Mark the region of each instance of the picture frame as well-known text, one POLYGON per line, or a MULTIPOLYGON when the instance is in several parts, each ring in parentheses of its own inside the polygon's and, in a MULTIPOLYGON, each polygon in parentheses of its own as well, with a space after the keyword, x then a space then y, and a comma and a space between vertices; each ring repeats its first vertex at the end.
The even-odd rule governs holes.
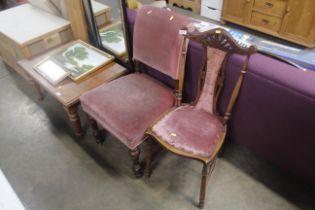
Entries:
POLYGON ((44 59, 46 60, 42 60, 41 62, 34 66, 34 69, 43 77, 49 82, 53 85, 56 85, 70 75, 70 72, 65 71, 64 69, 57 64, 52 61, 48 59, 44 59))
POLYGON ((48 77, 47 68, 46 73, 39 69, 40 66, 48 62, 52 65, 51 62, 58 66, 62 68, 68 75, 72 80, 76 81, 91 73, 96 70, 109 63, 113 61, 114 57, 113 56, 98 49, 80 40, 78 40, 64 46, 64 48, 56 52, 36 65, 34 68, 38 72, 45 78, 49 81, 54 84, 56 81, 51 81, 52 79, 48 77))
POLYGON ((99 32, 103 47, 106 48, 115 54, 116 56, 123 57, 127 52, 126 44, 124 34, 124 29, 122 24, 121 21, 116 21, 100 29, 99 32))

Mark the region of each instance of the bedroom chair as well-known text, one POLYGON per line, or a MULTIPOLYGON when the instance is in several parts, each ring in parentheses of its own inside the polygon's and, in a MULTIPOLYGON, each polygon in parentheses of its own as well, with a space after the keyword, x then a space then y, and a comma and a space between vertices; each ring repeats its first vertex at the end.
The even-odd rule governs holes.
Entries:
POLYGON ((202 44, 206 52, 204 68, 199 84, 201 90, 197 99, 192 105, 188 104, 172 109, 158 118, 148 129, 147 134, 149 136, 147 149, 146 166, 145 173, 149 178, 151 174, 151 165, 152 141, 155 140, 166 149, 171 152, 182 157, 194 159, 203 163, 202 176, 199 203, 199 208, 203 208, 205 199, 206 184, 214 168, 217 155, 223 143, 227 129, 227 123, 230 117, 240 91, 243 80, 246 73, 250 56, 256 52, 256 47, 252 46, 245 48, 237 44, 229 34, 223 29, 218 28, 201 33, 197 32, 189 32, 186 37, 202 44), (229 58, 233 54, 238 54, 246 56, 236 84, 231 94, 227 108, 224 114, 218 113, 216 109, 217 100, 224 83, 224 72, 225 66, 229 58))
POLYGON ((150 6, 144 6, 138 12, 135 24, 133 46, 133 56, 136 72, 115 80, 91 91, 81 97, 80 99, 83 110, 88 114, 92 126, 94 135, 98 142, 102 142, 100 132, 98 125, 107 130, 128 147, 133 164, 132 168, 135 175, 138 178, 142 176, 141 167, 139 160, 140 151, 139 146, 144 140, 144 134, 149 125, 160 115, 172 107, 180 104, 182 95, 184 71, 187 47, 188 44, 185 38, 178 33, 180 29, 190 23, 189 18, 170 11, 150 6), (174 89, 169 88, 159 81, 140 71, 140 63, 150 67, 168 76, 177 82, 174 89))

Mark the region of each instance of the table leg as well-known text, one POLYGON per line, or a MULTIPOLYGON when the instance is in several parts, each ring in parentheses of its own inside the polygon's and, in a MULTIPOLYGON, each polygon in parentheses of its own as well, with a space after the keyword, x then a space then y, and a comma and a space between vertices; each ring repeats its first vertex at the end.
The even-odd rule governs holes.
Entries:
POLYGON ((65 110, 68 116, 70 123, 71 126, 74 131, 76 136, 81 136, 83 135, 83 131, 82 130, 79 115, 78 117, 77 107, 78 106, 74 105, 69 107, 64 107, 65 110))
POLYGON ((44 98, 39 85, 36 81, 32 80, 29 80, 30 84, 31 84, 33 93, 36 97, 37 99, 41 101, 44 98))

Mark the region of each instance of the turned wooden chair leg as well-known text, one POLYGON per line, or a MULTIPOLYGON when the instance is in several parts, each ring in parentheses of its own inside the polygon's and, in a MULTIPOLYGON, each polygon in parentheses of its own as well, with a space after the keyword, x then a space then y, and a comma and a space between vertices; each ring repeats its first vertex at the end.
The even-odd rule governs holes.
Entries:
POLYGON ((152 173, 152 164, 151 166, 152 160, 152 139, 150 138, 148 138, 146 144, 147 142, 147 149, 146 160, 145 175, 148 177, 150 177, 152 173))
POLYGON ((214 169, 216 162, 216 156, 213 160, 206 164, 204 163, 202 171, 201 187, 200 188, 199 204, 198 206, 201 210, 204 206, 206 193, 206 189, 208 181, 214 169))
POLYGON ((102 135, 100 129, 98 127, 97 123, 92 117, 88 116, 89 122, 92 128, 93 136, 95 137, 96 141, 96 143, 101 144, 104 142, 104 138, 103 140, 102 135))
POLYGON ((137 178, 138 178, 142 177, 141 166, 139 160, 140 155, 140 151, 138 147, 134 148, 136 149, 131 149, 129 150, 129 154, 132 160, 133 164, 132 168, 133 172, 136 177, 137 178))
POLYGON ((209 164, 204 164, 203 167, 202 171, 201 184, 200 190, 199 203, 198 207, 201 209, 204 207, 205 197, 207 183, 207 179, 208 173, 209 164))

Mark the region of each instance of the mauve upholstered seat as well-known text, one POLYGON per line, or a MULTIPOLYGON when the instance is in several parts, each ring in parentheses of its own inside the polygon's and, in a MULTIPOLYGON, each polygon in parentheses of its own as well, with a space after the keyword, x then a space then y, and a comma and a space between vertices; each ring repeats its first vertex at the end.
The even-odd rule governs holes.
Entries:
POLYGON ((151 128, 156 135, 161 137, 164 141, 178 149, 183 150, 194 155, 198 155, 204 157, 208 157, 212 154, 214 147, 218 140, 222 139, 222 135, 223 135, 226 128, 218 119, 217 117, 207 112, 202 109, 199 109, 194 106, 187 105, 178 108, 173 111, 169 112, 166 116, 151 128))
POLYGON ((170 89, 164 86, 164 85, 144 74, 135 73, 123 77, 119 79, 103 85, 87 93, 80 98, 83 110, 86 112, 107 130, 121 140, 128 148, 133 149, 137 147, 142 141, 146 129, 159 115, 174 105, 175 99, 174 95, 170 89))
POLYGON ((138 11, 138 15, 135 24, 133 38, 133 57, 135 69, 138 73, 132 74, 118 79, 102 86, 84 95, 80 98, 83 109, 90 116, 89 120, 93 130, 93 134, 99 143, 104 142, 98 125, 100 125, 115 136, 128 147, 130 156, 133 163, 132 169, 136 177, 142 177, 142 172, 139 158, 141 152, 139 146, 145 139, 145 131, 154 120, 163 113, 177 104, 181 103, 182 90, 187 47, 188 40, 179 34, 179 30, 184 27, 190 22, 189 18, 171 11, 150 6, 144 6, 138 11), (161 74, 173 80, 176 84, 173 89, 166 86, 162 83, 146 74, 144 70, 143 66, 154 68, 161 74))
POLYGON ((198 101, 196 106, 188 106, 180 107, 169 113, 165 116, 152 127, 153 134, 160 137, 160 141, 164 141, 176 148, 192 154, 204 157, 208 157, 211 155, 216 142, 224 136, 226 127, 220 121, 217 116, 213 114, 214 97, 214 93, 216 85, 216 81, 224 59, 227 53, 219 49, 208 47, 207 52, 206 78, 198 101))

